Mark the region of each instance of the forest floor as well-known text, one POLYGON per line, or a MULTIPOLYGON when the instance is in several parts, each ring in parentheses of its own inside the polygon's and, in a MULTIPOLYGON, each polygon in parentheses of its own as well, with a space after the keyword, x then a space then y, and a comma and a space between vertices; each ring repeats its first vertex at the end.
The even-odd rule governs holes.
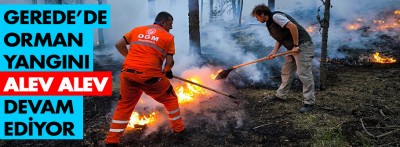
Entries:
MULTIPOLYGON (((299 113, 299 109, 302 105, 301 85, 294 85, 288 96, 288 102, 271 102, 263 97, 273 95, 276 87, 264 89, 247 87, 236 89, 235 95, 240 98, 240 105, 234 105, 228 110, 214 109, 213 111, 222 117, 232 113, 228 111, 244 110, 243 124, 239 126, 235 125, 237 120, 226 117, 228 122, 224 125, 214 124, 205 119, 199 119, 187 126, 189 140, 177 143, 167 125, 159 131, 144 136, 144 130, 127 131, 121 141, 121 146, 400 146, 400 93, 400 75, 400 64, 372 64, 364 66, 345 66, 338 64, 329 67, 329 72, 327 89, 316 91, 317 100, 315 109, 305 114, 299 113)), ((109 127, 111 114, 110 110, 118 99, 115 93, 113 97, 85 97, 84 106, 84 140, 69 141, 61 140, 48 141, 36 140, 0 141, 0 146, 102 146, 109 127)))
MULTIPOLYGON (((298 79, 293 83, 287 102, 272 102, 264 98, 274 94, 278 84, 266 86, 258 84, 238 87, 228 90, 240 100, 238 105, 229 99, 225 104, 217 101, 226 97, 213 98, 200 104, 206 106, 202 113, 184 113, 183 117, 187 128, 189 139, 183 142, 176 142, 167 121, 158 131, 146 135, 146 129, 129 130, 125 132, 121 142, 121 146, 319 146, 400 146, 400 68, 400 63, 386 64, 369 63, 365 64, 354 64, 364 52, 357 49, 345 49, 341 51, 348 55, 344 60, 339 62, 331 60, 328 67, 327 86, 325 90, 319 90, 317 85, 315 108, 310 112, 303 114, 299 112, 302 102, 302 86, 298 79), (207 115, 215 115, 211 121, 207 115), (189 117, 194 119, 188 120, 189 117)), ((0 140, 0 146, 8 147, 27 146, 52 146, 56 147, 63 146, 103 146, 110 124, 113 110, 118 99, 118 87, 114 87, 113 95, 109 97, 84 97, 84 140, 0 140)), ((120 61, 113 61, 111 55, 105 54, 96 56, 95 60, 95 70, 113 71, 114 78, 118 78, 118 72, 120 68, 120 61), (96 59, 101 59, 104 63, 97 63, 96 59)), ((390 53, 399 59, 398 40, 391 43, 383 43, 383 45, 394 45, 390 53)), ((272 79, 279 84, 279 68, 275 68, 272 79)), ((257 43, 241 43, 250 45, 242 48, 255 49, 260 49, 257 43)), ((120 83, 113 83, 114 86, 120 83)), ((245 37, 250 35, 240 35, 245 37)))
MULTIPOLYGON (((237 89, 236 95, 241 98, 240 105, 235 108, 244 110, 247 115, 244 119, 243 125, 239 127, 235 126, 235 120, 228 121, 228 125, 222 128, 205 120, 201 120, 188 126, 190 140, 181 144, 175 144, 169 133, 161 132, 142 138, 140 132, 126 134, 122 142, 123 146, 169 146, 173 145, 182 146, 381 146, 400 146, 400 101, 398 101, 400 97, 400 86, 399 65, 383 65, 378 64, 365 67, 352 67, 338 66, 330 68, 328 79, 328 88, 322 91, 316 91, 317 102, 315 109, 308 113, 303 114, 299 113, 299 109, 302 105, 302 95, 300 86, 294 86, 288 97, 288 102, 271 102, 263 97, 273 95, 276 89, 259 89, 249 88, 237 89)), ((230 110, 219 110, 221 115, 230 115, 225 111, 234 111, 235 107, 230 110)))

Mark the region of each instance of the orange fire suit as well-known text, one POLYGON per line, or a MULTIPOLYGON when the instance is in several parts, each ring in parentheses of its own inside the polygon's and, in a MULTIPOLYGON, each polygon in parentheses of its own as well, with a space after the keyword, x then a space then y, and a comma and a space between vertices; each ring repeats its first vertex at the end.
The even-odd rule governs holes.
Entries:
POLYGON ((114 114, 107 137, 105 141, 107 144, 114 143, 119 143, 123 133, 128 124, 131 115, 135 107, 143 92, 150 96, 165 106, 169 116, 172 129, 176 132, 180 132, 184 130, 184 126, 180 114, 180 110, 176 94, 168 79, 162 74, 162 64, 167 54, 172 56, 175 52, 174 41, 174 37, 162 27, 158 25, 149 25, 135 28, 124 35, 124 40, 131 46, 123 64, 123 69, 120 75, 120 99, 116 108, 114 114))

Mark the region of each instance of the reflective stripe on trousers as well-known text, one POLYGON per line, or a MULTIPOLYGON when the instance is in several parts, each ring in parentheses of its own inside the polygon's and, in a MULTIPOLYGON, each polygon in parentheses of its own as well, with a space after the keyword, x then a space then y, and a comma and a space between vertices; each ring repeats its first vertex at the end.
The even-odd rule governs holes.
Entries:
MULTIPOLYGON (((180 132, 184 130, 184 125, 183 127, 182 119, 180 113, 180 109, 179 107, 173 110, 168 110, 168 109, 167 107, 168 112, 169 120, 170 118, 171 127, 174 131, 175 132, 180 132)), ((168 107, 172 107, 174 106, 170 106, 168 107)))
POLYGON ((171 120, 174 121, 178 120, 180 117, 180 109, 179 108, 172 111, 169 111, 168 113, 171 120))
POLYGON ((113 119, 110 125, 110 128, 107 137, 105 141, 107 143, 119 143, 120 138, 121 138, 123 133, 129 122, 129 120, 115 120, 113 119))
POLYGON ((112 122, 112 124, 110 128, 109 132, 119 132, 117 133, 122 132, 126 129, 124 129, 128 123, 129 123, 129 120, 112 120, 111 124, 112 122), (119 129, 122 128, 123 128, 123 129, 119 129))

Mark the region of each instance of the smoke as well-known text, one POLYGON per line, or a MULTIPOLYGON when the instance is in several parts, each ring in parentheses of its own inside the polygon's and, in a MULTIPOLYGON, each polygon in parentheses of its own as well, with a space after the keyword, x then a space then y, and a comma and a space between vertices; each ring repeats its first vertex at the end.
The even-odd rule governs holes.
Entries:
POLYGON ((383 41, 381 36, 388 36, 393 38, 397 36, 400 32, 399 27, 392 29, 394 30, 383 28, 384 26, 389 24, 398 23, 393 13, 396 9, 399 9, 400 1, 396 0, 369 1, 353 0, 351 1, 339 0, 336 1, 332 1, 333 8, 331 9, 332 17, 331 22, 331 26, 329 32, 329 46, 334 49, 340 50, 340 48, 344 47, 361 50, 365 50, 367 52, 372 49, 379 50, 378 48, 382 47, 386 48, 386 46, 377 46, 376 43, 383 41))
MULTIPOLYGON (((245 48, 241 48, 236 42, 232 36, 223 26, 213 25, 209 25, 203 28, 203 32, 211 32, 213 33, 203 37, 202 41, 203 45, 207 47, 206 54, 211 54, 208 56, 212 56, 217 59, 226 63, 230 66, 234 66, 239 64, 256 60, 257 58, 253 53, 247 52, 245 48)), ((242 68, 245 76, 254 81, 258 81, 262 79, 261 72, 257 69, 256 65, 250 65, 242 68)))
POLYGON ((333 6, 331 10, 332 10, 332 16, 333 16, 339 19, 345 19, 346 21, 350 21, 355 19, 356 18, 362 17, 377 18, 378 14, 383 12, 385 10, 395 10, 399 8, 400 2, 400 1, 396 0, 381 0, 377 1, 371 0, 350 0, 352 1, 344 0, 335 0, 331 3, 333 6))
MULTIPOLYGON (((226 82, 210 80, 210 74, 216 74, 217 69, 225 69, 243 63, 249 62, 265 56, 271 51, 275 43, 265 27, 249 15, 254 6, 265 1, 246 1, 244 6, 242 26, 237 26, 225 18, 225 23, 209 23, 207 3, 201 17, 201 37, 202 53, 218 60, 220 67, 206 66, 200 66, 202 59, 189 55, 188 1, 180 1, 175 5, 171 5, 169 0, 157 0, 154 12, 166 11, 174 15, 174 23, 171 32, 175 37, 176 54, 174 55, 175 63, 173 70, 174 75, 180 76, 186 79, 195 76, 201 79, 202 85, 221 91, 229 93, 226 82)), ((373 18, 380 18, 380 13, 385 10, 389 10, 399 6, 399 0, 366 1, 362 0, 336 0, 332 2, 328 47, 328 56, 332 58, 343 58, 344 54, 338 51, 341 46, 346 45, 350 47, 363 49, 369 48, 372 40, 377 40, 382 32, 378 33, 373 32, 366 35, 359 31, 350 31, 346 29, 347 24, 356 23, 358 17, 366 18, 362 25, 371 25, 373 18)), ((197 120, 205 120, 221 129, 227 126, 227 121, 232 120, 236 122, 236 127, 241 127, 246 112, 239 108, 228 98, 207 90, 212 95, 197 97, 191 104, 181 104, 181 111, 185 124, 189 127, 196 124, 197 120)), ((127 32, 137 26, 152 24, 155 19, 149 17, 147 1, 137 1, 133 2, 123 1, 108 1, 111 7, 111 28, 106 30, 106 39, 109 43, 113 44, 127 32)), ((320 0, 305 1, 301 0, 283 0, 276 2, 276 10, 286 12, 293 16, 305 28, 311 27, 315 29, 311 34, 313 41, 316 46, 316 55, 320 55, 321 35, 318 31, 319 24, 316 18, 318 6, 322 5, 320 0)), ((167 115, 162 105, 146 95, 143 95, 135 110, 141 113, 148 113, 152 111, 158 112, 156 123, 151 124, 144 135, 157 131, 169 124, 167 115)), ((254 82, 269 82, 271 66, 280 66, 282 59, 273 60, 242 67, 234 70, 254 82)), ((107 50, 98 51, 94 52, 109 55, 117 62, 121 63, 123 59, 112 45, 107 50)), ((175 79, 170 81, 175 88, 185 83, 175 79)), ((392 36, 399 34, 388 31, 383 33, 392 36)), ((323 9, 319 13, 323 18, 323 9)), ((315 59, 313 64, 320 64, 315 59)))
MULTIPOLYGON (((396 23, 399 25, 399 15, 394 16, 392 12, 399 9, 400 1, 396 0, 384 0, 380 1, 366 0, 331 0, 331 6, 332 4, 329 30, 328 45, 328 56, 331 58, 344 58, 345 54, 339 51, 343 46, 350 48, 365 50, 377 48, 373 43, 381 41, 381 36, 388 36, 397 39, 399 38, 399 27, 391 30, 387 29, 380 30, 376 28, 383 24, 379 24, 373 20, 383 20, 385 24, 396 23), (352 24, 358 24, 362 27, 352 30, 346 29, 352 24)), ((279 1, 276 1, 275 10, 285 12, 292 16, 305 28, 313 28, 313 32, 309 32, 316 47, 316 56, 319 56, 320 52, 321 39, 321 33, 319 32, 320 26, 316 17, 318 15, 323 18, 324 7, 322 2, 319 0, 304 1, 300 0, 283 0, 279 1), (319 7, 321 8, 320 12, 317 11, 319 7)), ((253 5, 246 3, 244 9, 245 22, 256 23, 254 18, 247 17, 255 5, 263 3, 260 2, 253 5)), ((265 47, 272 46, 267 44, 266 43, 265 47)), ((262 39, 262 36, 257 37, 262 39)))
MULTIPOLYGON (((332 4, 328 41, 328 56, 332 58, 343 58, 345 57, 344 53, 338 51, 343 47, 362 50, 370 50, 377 47, 373 44, 382 40, 381 36, 387 36, 394 37, 398 36, 399 28, 393 30, 387 29, 381 29, 383 24, 376 23, 380 20, 383 21, 387 24, 396 23, 396 18, 393 14, 400 4, 400 1, 396 0, 371 1, 357 0, 353 0, 349 1, 345 0, 336 0, 331 3, 332 4)), ((295 17, 308 18, 302 20, 302 25, 305 27, 314 25, 319 27, 319 25, 315 18, 318 13, 316 13, 316 7, 311 9, 301 10, 296 10, 293 12, 310 11, 309 13, 292 13, 295 17)), ((317 46, 317 55, 319 55, 321 40, 321 33, 311 33, 314 42, 317 46)), ((317 6, 321 5, 321 10, 318 14, 323 18, 324 7, 320 1, 317 1, 318 5, 317 6)))

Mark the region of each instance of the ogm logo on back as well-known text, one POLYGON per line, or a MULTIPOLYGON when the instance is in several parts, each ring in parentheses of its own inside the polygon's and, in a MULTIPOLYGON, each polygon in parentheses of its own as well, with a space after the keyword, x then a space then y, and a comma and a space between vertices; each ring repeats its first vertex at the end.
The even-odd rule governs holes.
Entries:
POLYGON ((156 33, 156 30, 154 29, 147 29, 146 32, 146 34, 151 35, 156 33))

